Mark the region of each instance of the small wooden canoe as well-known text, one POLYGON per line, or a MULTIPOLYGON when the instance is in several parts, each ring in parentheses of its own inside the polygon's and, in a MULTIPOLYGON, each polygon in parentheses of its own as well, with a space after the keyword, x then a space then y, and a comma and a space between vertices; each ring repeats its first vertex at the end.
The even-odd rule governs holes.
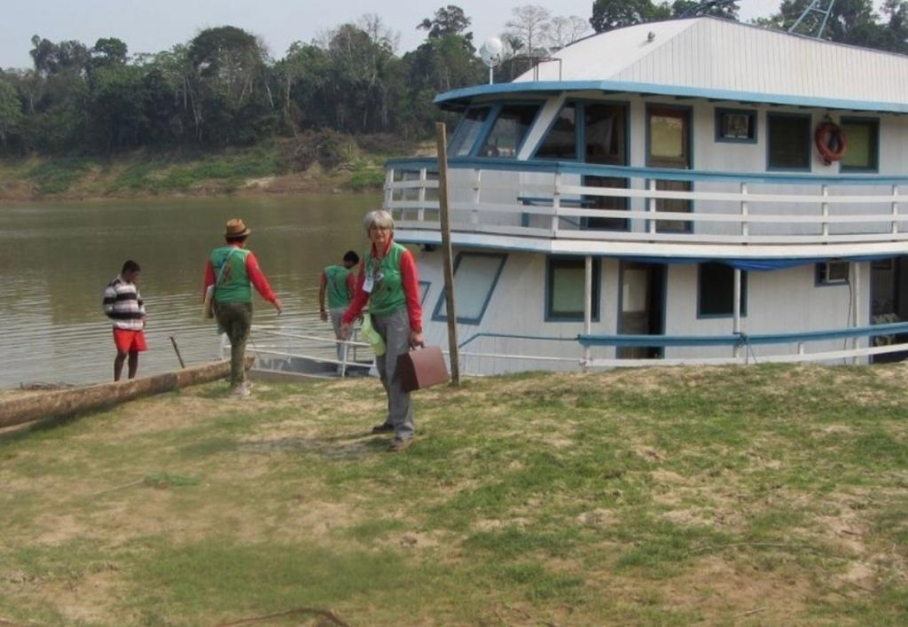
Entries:
MULTIPOLYGON (((230 366, 229 360, 197 366, 173 372, 136 379, 57 391, 0 401, 0 429, 47 418, 64 417, 109 408, 128 401, 213 381, 224 378, 229 374, 230 366)), ((245 368, 249 369, 254 361, 254 357, 247 357, 245 368)))

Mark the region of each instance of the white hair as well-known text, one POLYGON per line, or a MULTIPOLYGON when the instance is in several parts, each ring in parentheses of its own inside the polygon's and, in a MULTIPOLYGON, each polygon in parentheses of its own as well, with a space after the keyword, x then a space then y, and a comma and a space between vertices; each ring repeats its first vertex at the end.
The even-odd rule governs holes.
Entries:
POLYGON ((394 229, 394 221, 392 216, 388 211, 380 209, 368 212, 364 219, 364 225, 368 234, 369 229, 374 226, 382 227, 386 227, 392 230, 394 229))

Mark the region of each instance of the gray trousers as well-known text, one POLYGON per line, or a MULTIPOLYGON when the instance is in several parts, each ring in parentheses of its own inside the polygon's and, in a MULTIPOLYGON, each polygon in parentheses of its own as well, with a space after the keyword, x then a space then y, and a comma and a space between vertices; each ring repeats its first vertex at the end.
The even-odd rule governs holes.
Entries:
POLYGON ((385 422, 393 426, 397 437, 403 440, 408 440, 414 436, 415 430, 410 395, 401 390, 397 369, 397 357, 409 351, 410 333, 410 325, 406 307, 388 316, 372 316, 373 326, 386 343, 386 353, 376 359, 377 368, 388 399, 388 414, 385 422))
MULTIPOLYGON (((342 318, 346 310, 345 308, 329 309, 330 318, 336 339, 342 339, 341 334, 342 318)), ((347 345, 338 343, 336 347, 337 360, 343 362, 347 351, 347 345)), ((338 366, 338 371, 340 371, 340 366, 338 366)))
POLYGON ((231 343, 231 361, 230 384, 235 387, 244 383, 245 379, 245 353, 246 343, 249 337, 252 320, 252 304, 243 302, 228 302, 226 303, 217 303, 215 313, 219 331, 226 333, 231 343))

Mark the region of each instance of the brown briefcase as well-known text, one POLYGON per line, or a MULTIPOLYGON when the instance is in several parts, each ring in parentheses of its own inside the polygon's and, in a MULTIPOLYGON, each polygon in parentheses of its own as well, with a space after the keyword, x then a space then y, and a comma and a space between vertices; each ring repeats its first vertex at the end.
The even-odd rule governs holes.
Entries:
POLYGON ((428 388, 434 385, 448 382, 450 378, 447 369, 441 349, 437 346, 427 346, 420 349, 412 350, 398 356, 397 365, 398 376, 401 384, 401 389, 405 392, 411 392, 415 390, 428 388))

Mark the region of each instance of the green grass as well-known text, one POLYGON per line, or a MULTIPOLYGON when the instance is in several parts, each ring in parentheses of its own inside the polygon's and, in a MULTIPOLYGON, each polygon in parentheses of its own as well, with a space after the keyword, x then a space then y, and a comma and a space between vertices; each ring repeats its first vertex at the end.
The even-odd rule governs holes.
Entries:
POLYGON ((374 380, 257 386, 250 402, 228 401, 220 383, 133 403, 118 410, 0 437, 0 619, 46 625, 208 625, 305 608, 329 609, 353 625, 532 625, 900 625, 908 609, 908 399, 903 366, 831 369, 760 366, 747 368, 668 369, 587 375, 523 375, 467 381, 461 389, 438 388, 415 395, 418 441, 402 455, 384 453, 388 440, 366 433, 382 417, 384 398, 374 380))

